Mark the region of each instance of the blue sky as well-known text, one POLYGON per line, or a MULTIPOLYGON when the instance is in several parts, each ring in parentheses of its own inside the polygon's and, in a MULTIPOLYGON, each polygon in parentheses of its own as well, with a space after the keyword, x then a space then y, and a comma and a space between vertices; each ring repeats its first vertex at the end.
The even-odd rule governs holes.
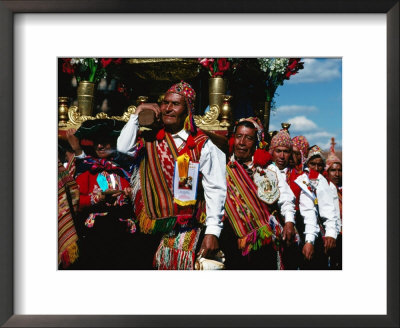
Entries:
POLYGON ((292 76, 290 80, 285 82, 283 86, 279 86, 274 97, 275 103, 275 111, 271 113, 269 130, 280 130, 282 122, 287 122, 292 124, 289 130, 292 137, 299 135, 304 135, 310 141, 310 146, 316 144, 325 150, 329 149, 331 137, 335 137, 336 145, 336 150, 341 149, 342 141, 342 63, 341 59, 303 59, 304 63, 304 69, 299 71, 298 75, 292 76))

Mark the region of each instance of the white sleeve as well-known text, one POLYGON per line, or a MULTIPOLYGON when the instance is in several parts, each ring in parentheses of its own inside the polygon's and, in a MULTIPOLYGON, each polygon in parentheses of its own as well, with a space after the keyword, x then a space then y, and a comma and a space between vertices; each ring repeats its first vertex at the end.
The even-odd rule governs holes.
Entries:
POLYGON ((222 219, 224 212, 224 206, 225 204, 227 187, 226 182, 226 156, 222 151, 213 144, 211 140, 208 140, 204 145, 201 152, 200 161, 200 171, 203 175, 202 182, 206 204, 206 227, 205 234, 212 234, 219 237, 223 226, 222 219))
POLYGON ((86 157, 87 156, 83 150, 82 151, 80 155, 73 155, 77 158, 82 159, 86 157))
POLYGON ((280 209, 281 213, 285 218, 285 223, 290 222, 295 223, 295 197, 291 189, 286 181, 286 176, 277 169, 275 165, 271 165, 267 168, 272 170, 277 173, 278 181, 278 187, 280 192, 280 196, 278 200, 278 205, 280 209))
POLYGON ((333 198, 336 215, 337 220, 336 223, 336 228, 337 234, 339 234, 341 230, 340 210, 338 195, 336 186, 332 183, 329 183, 329 186, 331 190, 333 198))
POLYGON ((117 150, 122 153, 125 153, 129 155, 134 155, 136 150, 135 145, 136 145, 137 133, 139 129, 138 115, 132 113, 129 120, 125 125, 121 131, 120 135, 117 140, 117 150))
POLYGON ((338 218, 337 217, 333 199, 332 193, 329 186, 327 181, 324 177, 320 175, 319 177, 319 181, 316 192, 317 193, 319 213, 325 228, 325 237, 331 237, 336 239, 337 235, 336 227, 338 218))

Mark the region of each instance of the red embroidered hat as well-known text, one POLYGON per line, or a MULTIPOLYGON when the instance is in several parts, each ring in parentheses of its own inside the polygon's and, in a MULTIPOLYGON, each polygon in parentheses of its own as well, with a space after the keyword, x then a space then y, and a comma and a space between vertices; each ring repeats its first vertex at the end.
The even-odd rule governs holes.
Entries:
POLYGON ((272 138, 270 147, 269 149, 271 153, 277 147, 286 147, 290 149, 292 149, 292 146, 293 144, 289 134, 286 129, 282 129, 272 138))
POLYGON ((293 148, 294 147, 295 147, 299 149, 301 153, 302 158, 302 162, 303 164, 308 155, 309 143, 305 137, 303 136, 297 136, 292 139, 293 148))
POLYGON ((188 116, 186 120, 185 119, 184 128, 188 131, 189 131, 193 134, 197 133, 196 132, 196 128, 193 117, 194 113, 194 103, 196 98, 196 94, 194 90, 191 85, 186 82, 182 81, 176 84, 175 84, 168 89, 166 93, 175 93, 183 96, 185 99, 188 110, 188 116))

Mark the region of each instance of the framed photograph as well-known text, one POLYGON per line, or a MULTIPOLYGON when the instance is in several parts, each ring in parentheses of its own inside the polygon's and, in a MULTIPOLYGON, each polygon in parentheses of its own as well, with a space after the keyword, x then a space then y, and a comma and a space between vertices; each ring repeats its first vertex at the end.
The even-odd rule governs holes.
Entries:
POLYGON ((96 1, 88 3, 69 1, 0 1, 0 56, 4 69, 0 76, 1 142, 6 151, 1 161, 0 278, 0 323, 5 326, 164 326, 303 326, 398 326, 398 210, 398 170, 399 66, 399 2, 393 1, 351 1, 340 3, 333 1, 314 1, 300 4, 290 1, 275 3, 239 2, 215 4, 208 1, 189 5, 181 1, 157 2, 96 1), (56 230, 56 146, 58 97, 57 86, 57 58, 74 57, 264 57, 341 58, 343 65, 343 156, 346 162, 346 199, 351 199, 344 209, 349 221, 342 271, 330 272, 274 272, 200 272, 72 271, 57 270, 55 248, 57 244, 56 230), (310 293, 310 286, 317 286, 314 293, 310 293))

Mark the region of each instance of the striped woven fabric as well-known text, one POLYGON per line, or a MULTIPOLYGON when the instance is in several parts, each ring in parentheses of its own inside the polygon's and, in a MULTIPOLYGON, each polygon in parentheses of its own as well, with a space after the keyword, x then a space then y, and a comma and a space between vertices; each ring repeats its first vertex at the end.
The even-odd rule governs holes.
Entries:
POLYGON ((79 188, 75 181, 70 174, 69 171, 64 168, 60 161, 58 164, 58 261, 59 265, 62 264, 63 268, 67 268, 71 264, 75 262, 79 255, 77 243, 78 239, 72 216, 72 211, 76 211, 79 203, 79 188))
POLYGON ((143 233, 170 232, 177 223, 187 222, 191 218, 199 205, 181 207, 174 203, 171 177, 173 177, 174 164, 178 156, 187 153, 193 162, 198 162, 200 158, 200 151, 208 137, 200 132, 194 139, 196 147, 190 150, 187 144, 178 152, 172 137, 169 133, 165 133, 165 137, 162 141, 146 142, 145 145, 146 155, 141 162, 139 171, 140 175, 140 190, 137 192, 135 200, 135 214, 139 223, 140 228, 143 233))
POLYGON ((341 188, 337 188, 338 197, 339 203, 340 214, 341 226, 340 234, 342 234, 342 228, 343 224, 342 219, 342 188, 340 187, 341 188))
POLYGON ((238 246, 242 251, 242 255, 246 255, 252 250, 256 250, 266 244, 272 242, 275 249, 280 251, 279 241, 282 231, 282 227, 278 221, 269 212, 268 205, 258 198, 257 193, 257 187, 251 178, 240 164, 235 161, 230 161, 227 166, 227 197, 225 205, 225 217, 227 217, 238 239, 238 246))

